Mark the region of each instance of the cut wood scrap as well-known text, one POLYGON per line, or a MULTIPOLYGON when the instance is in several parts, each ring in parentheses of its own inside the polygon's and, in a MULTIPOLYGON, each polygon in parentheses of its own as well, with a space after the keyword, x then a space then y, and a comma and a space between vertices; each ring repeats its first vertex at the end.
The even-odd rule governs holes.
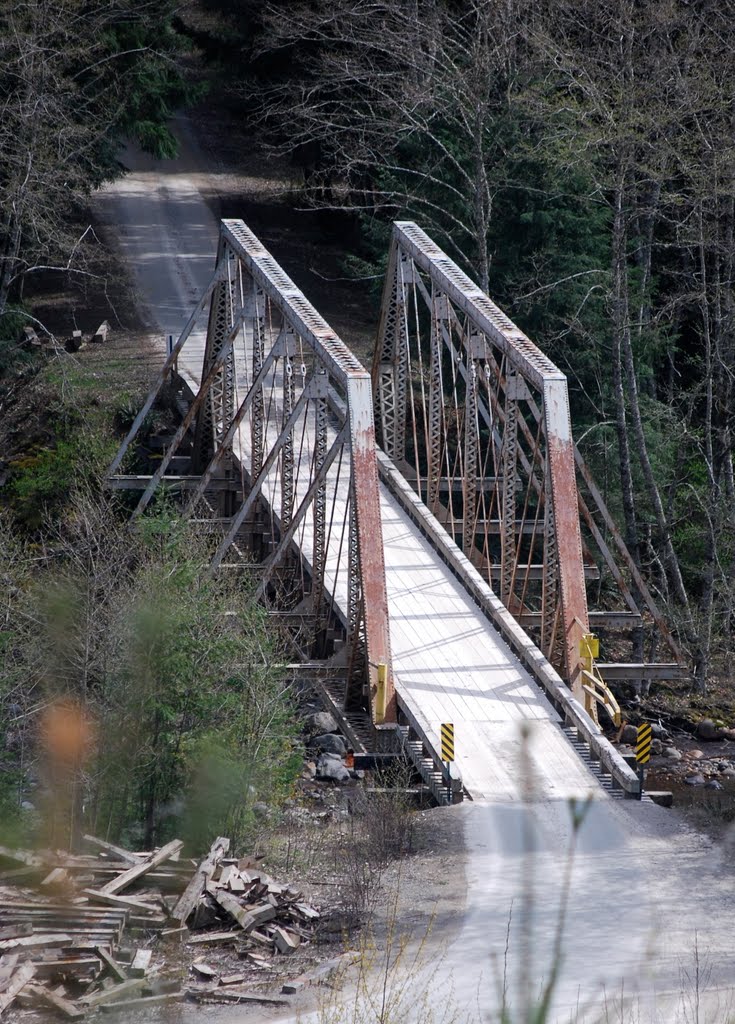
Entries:
POLYGON ((258 942, 262 944, 270 947, 272 943, 271 938, 267 935, 255 929, 253 929, 249 934, 249 938, 253 939, 258 942))
POLYGON ((281 954, 289 954, 295 951, 300 945, 301 940, 299 936, 280 927, 275 927, 273 935, 273 940, 276 947, 281 954))
POLYGON ((69 881, 69 876, 67 870, 62 867, 58 867, 51 870, 51 871, 40 883, 42 887, 48 887, 62 885, 69 881))
POLYGON ((195 989, 188 989, 187 994, 200 1002, 256 1003, 281 1006, 289 1004, 288 1000, 280 997, 268 996, 250 991, 238 991, 219 988, 212 990, 199 992, 195 989))
POLYGON ((145 977, 152 957, 152 950, 148 949, 139 949, 136 953, 130 966, 129 972, 132 977, 145 977))
POLYGON ((246 980, 247 975, 243 973, 238 974, 234 974, 220 977, 220 985, 227 986, 227 985, 240 984, 246 980))
POLYGON ((14 938, 31 934, 33 930, 32 923, 25 921, 18 921, 0 928, 0 941, 14 938))
POLYGON ((141 855, 134 853, 106 841, 90 835, 84 835, 83 840, 89 844, 100 848, 107 853, 114 854, 119 860, 131 865, 135 865, 141 863, 142 859, 141 855))
POLYGON ((111 1003, 131 995, 145 987, 146 983, 145 977, 138 979, 131 979, 116 985, 112 985, 102 989, 101 991, 82 996, 78 1001, 86 1007, 92 1007, 101 1006, 106 1003, 111 1003))
POLYGON ((117 962, 105 948, 101 946, 97 946, 96 951, 106 968, 120 982, 127 980, 128 976, 125 970, 117 962))
POLYGON ((270 962, 266 957, 260 954, 248 951, 244 954, 245 958, 252 964, 257 967, 272 969, 270 962))
POLYGON ((8 985, 16 968, 19 959, 18 954, 4 954, 0 959, 0 992, 4 991, 8 985))
POLYGON ((85 1010, 49 989, 42 986, 32 985, 26 985, 25 991, 35 1002, 49 1007, 58 1011, 66 1018, 72 1020, 78 1020, 85 1016, 85 1010))
POLYGON ((239 878, 239 873, 235 865, 228 865, 222 869, 217 882, 218 886, 223 888, 228 886, 230 879, 234 876, 239 878))
POLYGON ((219 905, 248 933, 258 926, 276 917, 276 909, 269 904, 264 903, 246 910, 235 896, 222 890, 218 890, 214 897, 219 905))
POLYGON ((315 920, 320 918, 320 912, 308 904, 300 903, 296 903, 293 908, 288 908, 292 912, 295 910, 304 917, 310 920, 315 920))
POLYGON ((160 908, 157 902, 146 902, 140 894, 134 897, 114 895, 97 889, 88 888, 82 891, 94 901, 117 908, 121 910, 130 909, 135 909, 154 914, 158 914, 160 908))
POLYGON ((185 991, 180 989, 175 992, 161 994, 131 999, 110 1004, 101 1004, 100 1009, 105 1012, 116 1012, 122 1010, 130 1010, 139 1008, 143 1009, 150 1007, 178 1001, 182 1000, 185 996, 185 991))
POLYGON ((183 925, 197 904, 201 893, 212 876, 220 860, 229 851, 230 841, 227 837, 218 837, 212 845, 206 858, 204 859, 182 895, 174 907, 171 913, 172 918, 183 925))
POLYGON ((193 936, 186 941, 186 945, 195 945, 211 943, 223 943, 235 940, 243 936, 240 929, 234 930, 211 932, 200 935, 193 936))
POLYGON ((40 933, 0 941, 0 951, 5 952, 11 952, 15 950, 41 948, 52 946, 69 946, 73 941, 70 935, 66 933, 60 934, 40 933))
POLYGON ((183 847, 183 842, 179 840, 174 840, 164 846, 147 861, 131 867, 115 878, 101 887, 101 893, 116 894, 126 888, 139 878, 143 876, 169 858, 183 847))
POLYGON ((5 990, 0 996, 0 1016, 11 1005, 17 995, 30 981, 34 976, 36 972, 36 968, 34 964, 30 963, 25 963, 16 968, 5 990))
POLYGON ((205 963, 200 961, 192 962, 192 969, 198 974, 206 978, 213 978, 217 977, 219 973, 216 969, 205 963))
POLYGON ((100 959, 96 957, 78 958, 79 957, 48 960, 33 959, 33 963, 36 969, 36 976, 46 978, 73 978, 78 981, 92 978, 99 973, 102 967, 100 959))
POLYGON ((160 934, 160 938, 164 941, 170 942, 183 941, 189 936, 189 929, 185 925, 180 927, 170 928, 161 930, 160 934))

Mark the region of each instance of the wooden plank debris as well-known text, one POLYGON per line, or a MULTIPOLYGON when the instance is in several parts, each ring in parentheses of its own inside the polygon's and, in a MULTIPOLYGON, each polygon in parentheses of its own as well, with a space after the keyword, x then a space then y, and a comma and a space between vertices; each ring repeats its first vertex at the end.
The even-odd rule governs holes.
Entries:
POLYGON ((83 835, 83 841, 91 845, 97 846, 106 853, 112 854, 119 860, 132 866, 140 863, 144 859, 141 855, 128 851, 121 847, 90 835, 83 835))
POLYGON ((112 985, 98 992, 83 996, 78 1001, 89 1008, 101 1006, 107 1003, 115 1002, 140 990, 145 987, 146 979, 142 978, 130 979, 117 985, 112 985))
POLYGON ((234 930, 208 932, 187 938, 186 945, 213 944, 218 944, 233 941, 241 937, 242 933, 238 928, 234 930))
POLYGON ((113 976, 120 982, 126 981, 128 977, 127 973, 117 962, 103 946, 97 946, 96 951, 103 963, 113 976))
POLYGON ((18 993, 26 986, 34 976, 36 972, 35 964, 30 963, 24 963, 15 970, 6 987, 4 992, 0 994, 0 1017, 13 1002, 18 993))
POLYGON ((229 851, 230 839, 223 837, 218 837, 212 845, 207 856, 200 866, 171 913, 171 917, 182 925, 186 924, 187 919, 196 905, 203 890, 215 871, 221 858, 229 851))
MULTIPOLYGON (((0 849, 0 857, 23 866, 8 873, 34 874, 35 895, 8 886, 0 888, 0 999, 19 1000, 23 1006, 40 1007, 73 1020, 99 1009, 122 1011, 152 1006, 185 997, 178 980, 159 976, 152 964, 154 933, 163 941, 178 939, 193 947, 232 945, 247 963, 247 971, 272 971, 273 953, 289 954, 311 939, 320 914, 298 891, 269 877, 254 859, 228 857, 230 840, 219 836, 200 864, 183 858, 176 863, 184 844, 178 839, 153 852, 132 853, 112 843, 86 835, 85 842, 96 850, 94 854, 0 849), (70 891, 65 901, 53 892, 61 884, 70 891), (34 970, 27 978, 19 972, 26 965, 34 970), (199 926, 210 930, 192 934, 199 926), (67 986, 54 988, 60 980, 67 986)), ((206 1002, 281 1004, 285 1002, 242 987, 249 975, 231 969, 221 977, 221 968, 202 957, 191 966, 199 981, 193 998, 206 1002)))
POLYGON ((85 1016, 86 1011, 57 993, 53 990, 43 986, 27 985, 25 990, 35 1003, 46 1006, 59 1012, 68 1020, 79 1020, 85 1016))
POLYGON ((152 957, 152 950, 148 949, 139 949, 136 953, 129 969, 129 974, 133 977, 145 977, 152 957))
POLYGON ((104 1012, 118 1012, 123 1010, 144 1009, 155 1006, 182 1000, 186 993, 182 990, 177 990, 176 992, 164 993, 156 995, 137 998, 111 1004, 101 1004, 100 1009, 104 1012))
POLYGON ((109 894, 116 894, 123 890, 182 849, 184 843, 180 840, 173 840, 151 856, 149 860, 132 867, 101 887, 101 892, 109 894))

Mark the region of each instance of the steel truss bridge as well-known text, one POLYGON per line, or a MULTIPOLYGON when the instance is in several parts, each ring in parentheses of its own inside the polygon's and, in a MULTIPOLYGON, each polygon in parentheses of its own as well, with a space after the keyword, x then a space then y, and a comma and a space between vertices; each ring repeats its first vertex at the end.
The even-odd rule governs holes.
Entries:
POLYGON ((247 574, 253 595, 285 629, 294 648, 293 672, 311 680, 356 750, 407 754, 438 801, 511 793, 510 756, 519 741, 519 724, 532 720, 543 735, 542 753, 570 783, 586 761, 607 785, 631 797, 640 794, 639 779, 599 728, 598 710, 620 722, 609 681, 676 677, 686 674, 683 659, 572 437, 566 377, 415 223, 394 224, 372 375, 366 370, 242 221, 223 220, 213 275, 109 469, 108 486, 138 492, 134 518, 144 513, 159 486, 178 493, 183 514, 218 536, 212 570, 247 574), (145 418, 172 382, 180 412, 179 427, 163 440, 157 467, 149 475, 120 472, 144 435, 145 418), (454 722, 457 760, 449 766, 440 760, 440 723, 454 722), (626 663, 598 659, 598 632, 608 648, 631 651, 626 663), (668 660, 643 662, 643 644, 668 660))

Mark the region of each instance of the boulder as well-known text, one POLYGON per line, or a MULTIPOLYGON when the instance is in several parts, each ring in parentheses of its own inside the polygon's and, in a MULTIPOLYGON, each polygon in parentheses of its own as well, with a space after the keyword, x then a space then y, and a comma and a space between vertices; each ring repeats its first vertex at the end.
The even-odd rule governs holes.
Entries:
POLYGON ((321 779, 328 780, 338 783, 344 783, 350 781, 350 773, 341 760, 334 755, 324 754, 317 760, 316 777, 321 779))
POLYGON ((674 746, 663 748, 663 756, 674 761, 678 761, 682 760, 682 755, 680 751, 675 748, 674 746))
POLYGON ((723 788, 722 784, 716 780, 710 780, 705 783, 704 788, 711 790, 722 790, 723 788))
POLYGON ((704 719, 698 723, 696 730, 697 738, 707 741, 715 741, 721 738, 720 730, 711 719, 704 719))
POLYGON ((702 786, 705 784, 705 780, 703 776, 699 774, 694 774, 696 775, 689 776, 684 779, 685 785, 696 786, 702 786))
POLYGON ((636 746, 637 738, 637 727, 627 723, 623 728, 621 733, 620 742, 624 744, 636 746))
POLYGON ((316 712, 305 717, 304 731, 312 735, 321 735, 338 731, 338 724, 332 715, 327 712, 316 712))
POLYGON ((667 738, 669 734, 665 727, 659 722, 651 722, 652 737, 664 740, 663 739, 667 738))
POLYGON ((663 745, 660 739, 653 739, 651 745, 651 755, 656 756, 661 755, 663 750, 663 745))
POLYGON ((327 733, 317 736, 310 741, 310 745, 322 751, 337 754, 341 756, 345 754, 347 750, 347 746, 342 736, 334 733, 327 733))

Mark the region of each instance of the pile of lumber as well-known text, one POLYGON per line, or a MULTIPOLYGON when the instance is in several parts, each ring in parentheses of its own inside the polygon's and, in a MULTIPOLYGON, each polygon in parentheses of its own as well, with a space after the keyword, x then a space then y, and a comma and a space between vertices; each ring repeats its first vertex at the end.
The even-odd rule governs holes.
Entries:
POLYGON ((177 861, 183 845, 178 839, 153 852, 133 853, 88 836, 84 839, 98 850, 95 855, 72 855, 59 852, 13 850, 0 846, 0 862, 8 861, 16 866, 0 873, 0 1016, 12 1003, 49 1008, 70 1019, 79 1019, 90 1011, 109 1006, 146 1005, 184 996, 179 984, 172 985, 156 978, 151 966, 151 941, 170 932, 170 911, 191 878, 196 864, 177 861), (11 887, 8 882, 22 882, 25 888, 11 887), (152 995, 140 998, 147 989, 152 995))
POLYGON ((296 890, 276 882, 251 859, 228 857, 230 839, 218 837, 203 862, 180 860, 181 840, 175 840, 152 852, 135 853, 88 835, 83 840, 97 852, 83 856, 59 852, 13 850, 0 845, 0 865, 7 861, 15 866, 0 872, 0 1017, 12 1003, 52 1010, 69 1019, 79 1019, 91 1011, 131 1009, 191 997, 200 1001, 280 1003, 280 999, 238 987, 253 972, 267 967, 269 956, 291 954, 313 939, 319 912, 296 890), (193 956, 190 985, 162 976, 162 955, 152 964, 155 941, 186 942, 193 956), (245 974, 210 966, 203 955, 207 947, 230 945, 248 964, 245 974))
POLYGON ((319 912, 304 900, 301 893, 277 882, 259 868, 251 858, 228 858, 229 840, 220 836, 216 841, 172 911, 172 917, 179 924, 199 933, 189 938, 189 944, 234 943, 244 952, 253 947, 288 955, 299 948, 302 942, 313 939, 315 924, 320 916, 319 912))

